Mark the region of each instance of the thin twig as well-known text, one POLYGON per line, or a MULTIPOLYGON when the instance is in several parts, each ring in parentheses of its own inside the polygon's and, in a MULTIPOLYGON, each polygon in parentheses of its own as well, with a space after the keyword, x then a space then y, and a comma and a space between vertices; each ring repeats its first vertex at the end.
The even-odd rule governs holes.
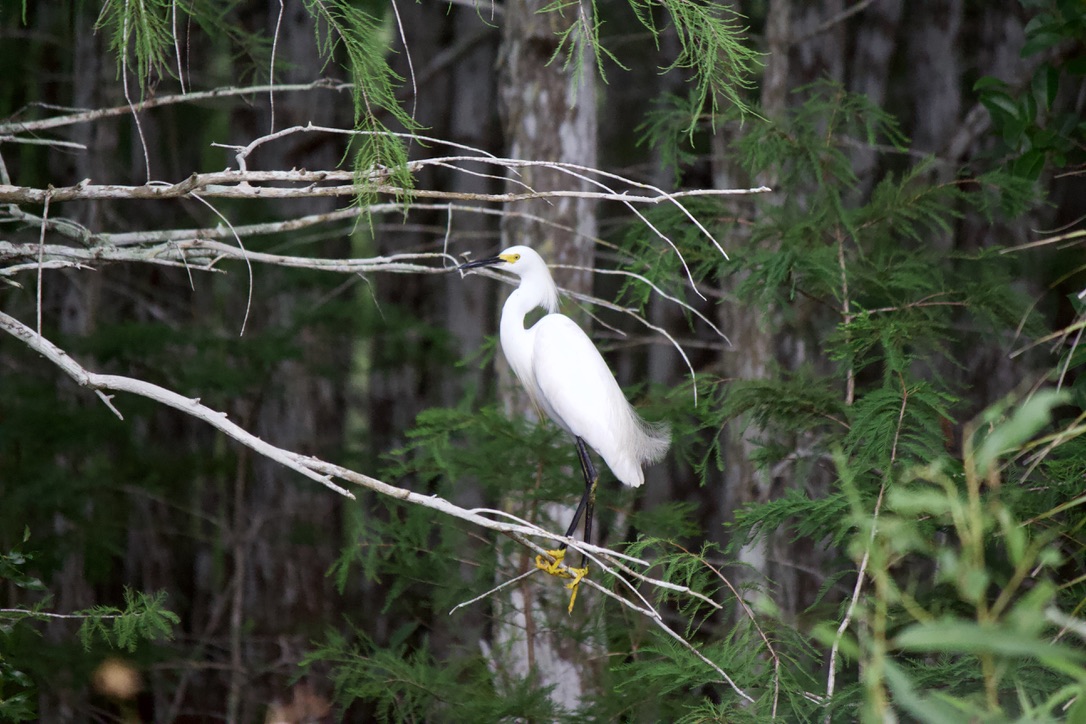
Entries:
POLYGON ((45 239, 51 196, 47 195, 45 200, 42 217, 39 239, 37 273, 36 304, 36 329, 40 336, 42 329, 42 297, 43 267, 45 244, 45 239))
POLYGON ((81 614, 77 613, 73 614, 62 614, 40 611, 36 611, 32 609, 18 609, 0 608, 0 615, 18 616, 24 618, 43 618, 65 620, 84 620, 92 618, 109 620, 122 618, 126 614, 99 614, 93 613, 81 614))
POLYGON ((183 103, 193 103, 205 100, 260 94, 274 90, 281 92, 302 92, 316 90, 332 90, 337 92, 352 89, 352 84, 330 79, 322 79, 310 83, 278 85, 272 84, 241 87, 226 87, 206 91, 157 96, 143 99, 134 105, 125 105, 102 109, 84 110, 64 115, 29 121, 11 121, 0 123, 0 135, 34 132, 91 122, 101 119, 125 115, 150 109, 183 103))
POLYGON ((152 383, 128 377, 90 372, 77 363, 61 349, 30 328, 0 310, 0 327, 59 367, 82 387, 92 390, 108 390, 128 392, 154 400, 202 420, 259 453, 296 471, 349 498, 354 498, 354 495, 332 482, 329 476, 319 474, 301 462, 301 456, 269 444, 228 420, 226 414, 202 405, 198 399, 191 399, 152 383))
POLYGON ((239 337, 244 335, 244 333, 252 306, 253 297, 254 277, 252 264, 240 237, 233 229, 231 222, 213 205, 197 194, 192 195, 207 207, 223 221, 231 231, 233 237, 237 243, 246 266, 248 274, 248 280, 247 303, 239 333, 239 337))
MULTIPOLYGON (((699 556, 702 563, 718 577, 728 588, 763 641, 774 663, 774 692, 770 718, 775 719, 778 711, 780 688, 780 658, 768 637, 758 623, 756 616, 743 597, 721 570, 699 556)), ((694 555, 679 544, 679 548, 689 555, 694 555)))
POLYGON ((269 85, 268 89, 269 107, 269 133, 273 133, 275 129, 275 66, 277 51, 281 30, 281 26, 285 11, 284 0, 279 0, 279 6, 273 35, 271 51, 269 62, 269 85))
POLYGON ((790 44, 797 45, 806 41, 815 36, 827 31, 836 25, 843 22, 853 15, 862 11, 875 0, 860 0, 860 1, 838 13, 832 16, 809 31, 803 34, 789 40, 790 44))
POLYGON ((510 586, 514 585, 519 582, 535 574, 541 570, 537 568, 532 568, 526 572, 499 584, 486 592, 468 600, 463 601, 452 608, 449 612, 450 616, 461 608, 471 605, 487 598, 510 586))
MULTIPOLYGON (((878 519, 883 501, 888 477, 896 458, 897 447, 906 410, 909 393, 902 378, 902 401, 891 451, 890 464, 880 486, 872 517, 870 534, 861 560, 856 582, 846 613, 838 628, 831 648, 827 678, 827 689, 824 701, 828 705, 832 698, 835 689, 836 661, 840 643, 852 619, 861 594, 872 549, 877 531, 878 519)), ((830 724, 830 714, 827 713, 823 724, 830 724)))

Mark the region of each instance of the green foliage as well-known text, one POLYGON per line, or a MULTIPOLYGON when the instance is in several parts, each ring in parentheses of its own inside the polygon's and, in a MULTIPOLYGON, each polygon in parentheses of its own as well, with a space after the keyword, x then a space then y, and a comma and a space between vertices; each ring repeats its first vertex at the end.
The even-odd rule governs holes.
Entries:
MULTIPOLYGON (((34 554, 22 552, 22 545, 0 555, 0 584, 44 595, 37 602, 0 610, 0 721, 29 721, 37 718, 36 698, 42 672, 33 670, 41 664, 26 654, 27 639, 39 636, 35 624, 43 626, 61 621, 80 621, 78 637, 85 651, 89 652, 96 640, 112 648, 121 648, 134 653, 141 644, 172 637, 174 629, 181 623, 179 617, 164 607, 166 595, 162 592, 150 595, 124 588, 125 607, 98 606, 85 610, 62 614, 51 613, 47 609, 51 599, 41 581, 27 571, 34 559, 34 554)), ((24 546, 30 539, 28 528, 22 537, 24 546)))
MULTIPOLYGON (((834 83, 823 81, 796 90, 794 94, 804 96, 805 100, 786 116, 771 123, 754 124, 735 141, 734 152, 742 166, 755 176, 771 171, 781 188, 795 188, 826 184, 821 191, 829 196, 843 197, 845 192, 856 184, 856 179, 849 156, 845 153, 846 141, 852 140, 867 144, 888 143, 894 150, 904 150, 906 140, 895 117, 874 104, 863 95, 848 93, 834 83)), ((828 210, 839 214, 845 210, 842 204, 828 210)), ((811 211, 818 211, 817 204, 811 204, 811 211)))
POLYGON ((0 552, 0 580, 24 590, 41 592, 45 590, 45 586, 37 576, 33 575, 27 571, 34 558, 34 553, 24 552, 23 547, 30 539, 30 528, 25 526, 21 544, 6 552, 0 552))
POLYGON ((134 70, 143 90, 153 74, 169 73, 169 58, 174 49, 174 38, 171 23, 171 14, 176 11, 176 4, 170 0, 144 0, 140 2, 131 2, 127 0, 106 0, 97 24, 96 30, 106 29, 110 38, 110 48, 117 57, 118 76, 124 73, 126 68, 132 68, 131 57, 135 58, 134 70))
POLYGON ((882 466, 888 469, 899 458, 921 461, 938 458, 945 448, 945 440, 942 423, 950 420, 948 405, 954 398, 946 394, 941 394, 925 381, 915 381, 911 387, 903 390, 889 386, 874 389, 862 396, 850 410, 850 429, 844 440, 845 449, 856 465, 864 467, 882 466))
MULTIPOLYGON (((704 112, 714 120, 720 112, 722 101, 741 112, 750 111, 742 92, 751 87, 749 76, 760 57, 743 38, 742 16, 730 6, 675 1, 653 2, 630 0, 630 7, 641 26, 651 34, 658 47, 661 34, 673 30, 678 36, 681 51, 661 72, 676 70, 690 73, 692 81, 690 95, 682 100, 679 110, 684 118, 684 133, 692 136, 704 112), (666 13, 666 22, 657 18, 658 9, 666 13)), ((593 0, 590 11, 586 11, 580 4, 569 0, 555 0, 541 11, 560 15, 567 24, 559 33, 554 57, 565 55, 566 66, 573 65, 576 76, 584 72, 583 64, 586 49, 594 57, 598 72, 605 78, 605 60, 623 66, 617 56, 607 49, 601 37, 602 19, 597 3, 593 0)))
POLYGON ((334 664, 333 679, 336 701, 343 710, 353 705, 364 708, 375 719, 384 722, 420 721, 499 721, 511 718, 530 720, 555 720, 555 710, 543 690, 523 682, 503 689, 501 697, 493 691, 486 661, 477 653, 463 655, 444 661, 435 660, 426 644, 408 647, 404 642, 410 634, 410 630, 400 630, 394 635, 388 646, 377 647, 363 632, 354 632, 354 642, 337 631, 329 631, 325 641, 304 660, 303 666, 334 664))
POLYGON ((176 614, 164 608, 166 595, 163 591, 151 595, 126 588, 124 592, 125 609, 108 606, 98 606, 73 614, 83 619, 79 632, 79 638, 85 649, 89 651, 93 641, 97 638, 116 648, 122 648, 134 653, 141 640, 154 641, 160 638, 171 638, 173 627, 179 625, 180 620, 176 614))
POLYGON ((723 411, 728 418, 745 417, 760 428, 789 423, 795 432, 827 428, 841 430, 847 427, 845 421, 846 407, 830 387, 830 380, 821 379, 809 369, 804 369, 795 374, 789 374, 782 370, 778 371, 779 376, 765 379, 733 380, 728 383, 722 405, 723 411))
MULTIPOLYGON (((650 393, 647 416, 673 424, 673 460, 703 485, 714 485, 728 462, 721 432, 743 430, 752 461, 769 482, 781 471, 797 483, 738 509, 727 529, 726 546, 711 545, 696 503, 680 501, 633 512, 626 523, 625 552, 653 561, 652 575, 689 590, 640 588, 680 634, 756 700, 746 705, 705 660, 623 607, 586 595, 593 606, 588 630, 571 626, 568 635, 606 640, 605 693, 578 713, 600 719, 765 721, 772 713, 787 721, 916 719, 942 721, 1054 718, 1080 691, 1084 663, 1075 647, 1086 599, 1086 584, 1068 562, 1086 550, 1081 534, 1083 454, 1080 393, 1035 395, 1029 402, 997 405, 959 431, 973 415, 962 373, 979 347, 998 335, 1041 333, 1020 293, 1015 260, 994 250, 946 252, 946 240, 964 219, 994 221, 1033 202, 1031 191, 1012 173, 974 169, 948 175, 928 160, 907 166, 899 158, 867 194, 853 172, 850 151, 857 143, 909 147, 892 116, 830 84, 804 88, 804 101, 775 123, 751 123, 734 143, 735 159, 751 176, 768 175, 789 192, 741 206, 716 200, 685 199, 686 210, 713 223, 717 239, 742 232, 741 252, 725 261, 675 206, 649 209, 645 217, 676 244, 703 289, 729 281, 727 304, 748 303, 815 350, 797 367, 767 361, 765 378, 724 379, 711 369, 665 393, 650 393), (781 536, 795 544, 826 548, 824 577, 801 620, 787 620, 774 608, 775 581, 736 583, 751 545, 781 536), (825 665, 831 647, 836 653, 836 685, 828 698, 825 665)), ((472 480, 483 497, 518 515, 544 501, 575 500, 580 488, 572 450, 553 427, 511 422, 499 408, 473 403, 420 414, 403 447, 389 455, 384 473, 418 490, 455 497, 458 481, 472 480)), ((383 606, 406 606, 414 620, 426 622, 509 576, 508 561, 522 561, 503 541, 479 549, 457 525, 434 527, 431 516, 391 503, 380 515, 361 518, 334 573, 342 586, 354 571, 382 584, 383 606)), ((424 683, 448 666, 483 701, 500 688, 458 655, 428 653, 426 632, 411 628, 386 642, 332 640, 312 660, 336 663, 341 706, 365 706, 385 718, 454 716, 424 683)), ((625 267, 673 296, 682 296, 687 276, 676 255, 659 253, 658 240, 627 230, 621 240, 625 267)), ((652 296, 643 281, 630 278, 618 290, 626 302, 644 309, 652 296)), ((1086 358, 1067 356, 1071 377, 1086 358)), ((536 688, 516 680, 517 696, 536 688)), ((692 329, 705 323, 687 310, 692 329)))
POLYGON ((698 537, 701 531, 696 521, 697 505, 691 502, 669 501, 647 509, 632 511, 629 521, 630 528, 641 532, 650 539, 668 537, 679 539, 698 537))
POLYGON ((988 111, 1000 142, 993 153, 1004 161, 1010 174, 1029 181, 1037 181, 1044 172, 1081 164, 1084 158, 1082 141, 1086 135, 1086 125, 1077 109, 1060 97, 1060 86, 1072 85, 1086 74, 1086 63, 1079 54, 1058 51, 1060 47, 1079 47, 1086 39, 1086 7, 1073 0, 1023 0, 1022 4, 1035 13, 1025 27, 1026 42, 1021 52, 1023 57, 1047 54, 1024 87, 1013 87, 1007 82, 993 76, 982 76, 972 87, 988 111))
POLYGON ((854 545, 854 555, 869 551, 875 599, 866 611, 873 635, 861 640, 873 669, 885 673, 885 683, 873 674, 866 678, 869 714, 880 719, 887 709, 884 685, 900 707, 924 721, 949 721, 948 717, 985 719, 996 715, 1024 722, 1052 716, 1073 697, 1086 694, 1086 657, 1079 648, 1059 641, 1067 630, 1080 631, 1082 624, 1059 612, 1063 603, 1053 579, 1064 559, 1052 535, 1019 522, 1001 492, 996 472, 981 473, 980 456, 1017 451, 1037 429, 1038 410, 1050 410, 1059 397, 1045 395, 1026 402, 990 433, 977 450, 969 443, 965 448, 964 473, 948 473, 938 464, 915 468, 888 493, 886 509, 876 520, 864 513, 856 522, 873 533, 869 547, 854 545), (919 655, 975 666, 969 678, 942 679, 940 690, 932 694, 909 662, 919 655), (937 564, 935 581, 926 584, 919 580, 903 581, 893 574, 892 563, 905 557, 921 557, 937 564), (934 539, 918 521, 932 521, 944 532, 934 539))
POLYGON ((984 477, 988 474, 1001 456, 1021 450, 1028 441, 1051 422, 1052 408, 1059 404, 1069 401, 1069 395, 1055 390, 1041 390, 1013 410, 1009 420, 1000 420, 1006 412, 1006 406, 1001 404, 988 408, 981 420, 990 427, 976 450, 976 464, 978 473, 984 477))
MULTIPOLYGON (((1067 534, 1065 515, 1083 507, 1072 480, 1082 480, 1078 424, 1051 431, 1070 395, 1041 392, 1022 404, 996 405, 965 431, 965 459, 955 462, 950 455, 963 402, 955 371, 987 334, 1015 328, 1040 332, 1014 290, 1014 265, 992 251, 970 254, 932 251, 967 213, 991 220, 1008 211, 1020 213, 1033 197, 1017 176, 997 171, 965 175, 947 183, 925 162, 882 177, 865 201, 858 198, 846 141, 905 143, 891 117, 830 85, 804 88, 808 100, 776 124, 754 124, 735 145, 737 159, 752 175, 767 174, 790 193, 755 205, 757 221, 746 230, 751 241, 727 263, 678 234, 681 249, 698 275, 738 276, 735 296, 800 329, 817 323, 823 359, 796 370, 778 369, 766 379, 728 380, 728 394, 709 397, 727 422, 758 431, 751 459, 766 473, 787 463, 795 480, 819 479, 818 469, 831 457, 836 471, 827 488, 789 489, 739 510, 730 526, 729 556, 771 533, 843 548, 866 567, 865 586, 850 615, 853 625, 839 637, 835 630, 846 609, 813 630, 817 639, 847 655, 832 699, 824 703, 836 718, 882 720, 892 712, 926 721, 1050 717, 1075 696, 1082 681, 1078 653, 1067 643, 1052 644, 1054 616, 1081 615, 1086 599, 1081 580, 1064 589, 1052 584, 1064 559, 1052 533, 1069 535, 1063 547, 1083 551, 1081 534, 1067 534), (1037 477, 1032 494, 997 482, 1010 473, 1037 477), (1022 453, 1044 450, 1032 460, 1022 453)), ((828 582, 808 614, 824 616, 828 582)))
POLYGON ((37 710, 33 696, 33 689, 29 678, 22 672, 0 657, 0 719, 7 722, 33 721, 37 719, 37 710), (13 693, 9 692, 15 688, 20 689, 13 693))
MULTIPOLYGON (((696 104, 696 97, 692 92, 686 98, 672 94, 655 100, 651 109, 645 114, 645 118, 636 129, 639 135, 638 145, 651 147, 657 151, 663 168, 670 171, 677 186, 681 179, 681 172, 683 168, 696 162, 699 157, 695 145, 698 139, 693 135, 691 118, 697 118, 697 113, 691 113, 691 108, 696 104)), ((669 234, 667 238, 675 238, 669 234)))
MULTIPOLYGON (((35 689, 32 678, 11 660, 6 643, 18 622, 37 608, 32 609, 9 609, 0 613, 0 720, 15 722, 36 719, 36 708, 34 699, 35 689)), ((8 552, 0 552, 0 582, 28 591, 42 592, 46 589, 40 579, 27 571, 34 557, 32 553, 24 552, 20 544, 8 552)), ((30 539, 29 529, 24 529, 22 545, 30 539)))
MULTIPOLYGON (((1083 122, 1059 104, 1067 79, 1085 70, 1078 59, 1042 63, 1027 92, 987 78, 975 86, 999 133, 993 168, 946 169, 932 160, 914 163, 896 119, 867 100, 828 83, 801 89, 791 110, 770 124, 744 105, 745 78, 758 57, 741 45, 738 17, 716 5, 667 1, 630 6, 654 39, 674 30, 682 51, 670 70, 691 75, 689 93, 663 101, 644 128, 678 170, 707 147, 705 115, 735 119, 734 163, 751 178, 773 178, 776 194, 745 203, 692 198, 648 210, 644 217, 676 243, 700 289, 726 292, 722 304, 749 304, 802 353, 758 362, 764 378, 726 379, 708 364, 744 348, 699 360, 698 380, 648 394, 649 417, 671 421, 676 438, 669 464, 693 481, 690 497, 620 515, 632 494, 601 485, 600 508, 609 543, 653 562, 651 573, 673 587, 606 579, 623 596, 636 589, 660 613, 646 616, 593 593, 581 593, 587 621, 562 625, 561 635, 599 646, 600 691, 577 712, 560 711, 534 679, 492 669, 469 632, 447 633, 450 609, 507 579, 531 558, 506 541, 416 507, 369 494, 351 509, 341 557, 328 573, 346 596, 360 575, 382 621, 410 622, 380 633, 357 630, 363 615, 328 633, 306 660, 311 672, 330 671, 342 715, 384 720, 485 721, 504 720, 819 721, 823 720, 1034 721, 1086 715, 1084 527, 1086 458, 1082 347, 1064 349, 1057 378, 1064 391, 1042 391, 994 405, 975 418, 963 370, 989 341, 1040 331, 1025 313, 1020 267, 999 250, 948 251, 955 228, 1020 214, 1036 201, 1033 183, 1044 171, 1080 161, 1083 122), (744 579, 743 554, 771 537, 826 550, 816 599, 794 619, 775 609, 777 582, 744 579), (764 495, 738 510, 722 536, 719 519, 702 511, 696 493, 718 484, 728 463, 725 436, 741 431, 765 486, 764 495), (880 144, 885 171, 869 191, 855 175, 853 151, 880 144), (717 238, 735 240, 725 261, 684 212, 707 220, 717 238), (837 654, 837 688, 827 693, 826 660, 831 647, 837 654), (713 667, 726 671, 755 701, 745 704, 713 667), (664 620, 692 644, 693 651, 654 626, 664 620)), ((52 537, 33 555, 17 540, 2 540, 0 579, 25 604, 0 616, 0 641, 33 636, 50 616, 39 583, 75 550, 85 553, 91 583, 114 561, 123 529, 116 513, 126 485, 175 495, 203 475, 219 484, 239 461, 220 451, 198 460, 151 440, 117 441, 113 417, 56 394, 54 382, 30 379, 0 386, 1 417, 20 423, 0 426, 0 532, 26 530, 26 519, 65 518, 82 532, 52 537)), ((297 331, 316 321, 381 340, 367 362, 380 369, 451 361, 446 336, 390 304, 382 321, 330 302, 269 332, 228 339, 220 329, 185 329, 185 346, 163 325, 143 323, 113 327, 65 345, 113 370, 144 367, 176 389, 224 401, 261 395, 284 360, 311 365, 297 331)), ((439 495, 562 528, 537 511, 543 502, 576 500, 581 485, 572 448, 555 428, 511 419, 497 406, 472 400, 422 413, 377 474, 420 493, 439 495)), ((346 0, 307 0, 306 9, 320 20, 318 42, 329 63, 343 59, 354 85, 355 163, 362 202, 379 186, 396 186, 410 203, 406 148, 379 119, 386 114, 413 134, 417 129, 394 95, 403 82, 388 66, 389 24, 346 0)), ((207 19, 211 4, 109 1, 100 19, 115 52, 147 88, 150 75, 169 73, 174 10, 207 19)), ((75 612, 81 645, 127 649, 169 638, 180 620, 164 608, 165 598, 125 589, 125 605, 75 612)), ((680 260, 640 227, 619 239, 626 267, 676 297, 689 282, 680 260)), ((555 40, 567 63, 579 63, 590 46, 600 73, 613 55, 596 2, 586 23, 576 5, 560 0, 544 9, 571 21, 555 40)), ((1083 39, 1081 5, 1046 2, 1028 29, 1027 54, 1083 39)), ((5 653, 0 659, 0 720, 32 718, 35 678, 5 653)), ((490 628, 510 624, 500 603, 488 599, 471 605, 490 628)), ((649 286, 628 278, 619 294, 642 310, 652 297, 649 286)), ((146 404, 125 399, 128 424, 156 425, 146 404)), ((717 316, 708 305, 684 312, 692 330, 717 316)), ((224 4, 209 25, 226 25, 224 4)))
POLYGON ((339 47, 346 53, 346 65, 354 87, 354 113, 356 134, 353 138, 355 179, 359 189, 356 201, 361 205, 368 205, 375 197, 375 188, 390 183, 403 194, 405 203, 409 200, 413 179, 409 169, 406 144, 391 133, 380 119, 380 113, 388 114, 409 133, 417 131, 419 126, 396 98, 396 92, 403 80, 390 67, 387 60, 389 41, 387 30, 381 21, 348 0, 306 0, 306 8, 318 21, 318 45, 323 55, 330 61, 339 47))
POLYGON ((853 533, 854 527, 840 523, 849 509, 848 499, 843 492, 836 492, 817 498, 812 498, 802 491, 790 489, 781 496, 765 503, 738 510, 730 526, 732 534, 729 550, 733 554, 756 537, 765 535, 770 531, 785 530, 794 531, 794 540, 801 538, 816 539, 828 534, 833 545, 841 545, 853 533))
POLYGON ((490 496, 504 495, 511 491, 525 491, 534 500, 560 497, 584 485, 576 474, 571 474, 575 458, 574 447, 560 443, 562 432, 552 425, 533 425, 524 420, 512 420, 497 407, 489 406, 478 410, 432 408, 421 413, 416 421, 416 426, 407 433, 408 442, 404 448, 389 453, 388 476, 399 479, 410 474, 420 479, 421 487, 442 489, 452 480, 467 477, 476 480, 490 496), (495 458, 503 464, 496 468, 493 464, 495 458))
MULTIPOLYGON (((396 97, 396 91, 404 81, 388 65, 389 34, 385 23, 349 0, 306 0, 305 8, 316 20, 318 49, 330 64, 341 52, 353 86, 355 133, 351 140, 358 202, 363 205, 372 201, 378 187, 392 186, 408 201, 413 181, 407 162, 407 144, 390 131, 380 118, 389 115, 411 135, 420 128, 396 97)), ((226 37, 245 52, 253 53, 267 47, 268 40, 242 33, 229 17, 234 3, 215 3, 204 0, 190 4, 181 4, 166 0, 108 0, 103 8, 96 27, 109 33, 110 48, 117 58, 119 75, 127 67, 134 71, 142 93, 151 85, 153 75, 173 75, 172 62, 178 40, 174 34, 176 28, 194 20, 211 35, 226 37)))
MULTIPOLYGON (((693 119, 686 132, 691 136, 695 129, 698 115, 707 107, 711 118, 715 119, 720 109, 720 101, 726 101, 740 112, 750 111, 740 92, 751 87, 749 76, 754 66, 760 63, 759 55, 743 42, 742 16, 731 6, 683 2, 662 2, 668 14, 668 23, 678 35, 681 50, 673 63, 663 70, 682 69, 692 71, 694 80, 687 105, 688 115, 693 119)), ((653 15, 654 3, 639 4, 632 1, 631 6, 640 21, 653 35, 658 42, 664 26, 656 23, 653 15)))
MULTIPOLYGON (((171 524, 155 530, 156 544, 168 548, 179 563, 192 554, 197 541, 208 554, 207 589, 226 589, 221 555, 228 519, 217 501, 230 500, 230 483, 249 462, 239 448, 197 426, 184 433, 198 439, 178 439, 178 432, 187 429, 167 410, 135 396, 119 395, 112 401, 125 416, 123 421, 32 353, 7 346, 4 362, 27 373, 10 375, 0 387, 0 583, 7 610, 0 614, 0 721, 16 720, 17 711, 36 711, 39 694, 49 699, 62 691, 83 696, 94 666, 108 649, 117 649, 149 666, 162 659, 174 659, 189 641, 178 634, 189 591, 171 588, 169 603, 163 591, 120 588, 132 568, 125 559, 148 505, 167 505, 171 524), (56 592, 58 579, 83 581, 107 605, 81 610, 61 609, 40 581, 56 592), (197 496, 212 502, 203 515, 194 515, 197 496), (29 543, 24 536, 27 528, 36 534, 29 543)), ((191 325, 155 323, 101 324, 86 337, 68 338, 49 328, 44 332, 94 369, 141 377, 202 398, 235 414, 240 400, 260 401, 287 361, 317 375, 334 362, 311 354, 299 339, 304 329, 311 345, 325 330, 345 328, 358 314, 354 300, 338 298, 309 306, 302 301, 279 318, 279 326, 249 329, 243 338, 217 327, 211 315, 193 319, 191 325)), ((280 292, 299 282, 295 277, 278 285, 280 292)), ((305 279, 308 289, 320 288, 317 280, 305 279)), ((241 315, 225 314, 230 327, 241 315)), ((324 276, 323 284, 339 283, 324 276)))
POLYGON ((115 55, 119 76, 126 72, 133 72, 143 95, 155 80, 154 76, 175 76, 180 59, 175 55, 179 52, 175 30, 194 23, 213 38, 225 38, 243 54, 262 61, 270 47, 270 41, 260 35, 245 32, 232 14, 237 7, 237 1, 196 0, 186 3, 178 3, 171 0, 143 0, 137 3, 126 0, 104 0, 94 30, 105 32, 109 38, 109 49, 115 55))

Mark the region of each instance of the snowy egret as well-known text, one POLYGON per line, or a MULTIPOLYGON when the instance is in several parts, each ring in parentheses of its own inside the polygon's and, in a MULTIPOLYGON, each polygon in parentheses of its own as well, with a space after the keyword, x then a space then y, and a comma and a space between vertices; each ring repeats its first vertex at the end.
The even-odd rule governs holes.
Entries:
MULTIPOLYGON (((568 317, 558 313, 558 290, 542 257, 530 247, 512 246, 496 256, 460 265, 460 271, 487 266, 509 271, 520 277, 519 287, 511 293, 503 307, 500 325, 500 340, 505 357, 534 405, 574 438, 586 488, 565 536, 572 536, 583 513, 585 542, 590 538, 598 475, 585 445, 595 450, 622 483, 636 488, 645 482, 641 464, 659 461, 671 444, 668 425, 643 421, 625 397, 608 366, 585 332, 568 317), (549 312, 529 328, 525 327, 525 316, 538 306, 549 312)), ((584 559, 572 576, 558 568, 567 548, 565 543, 548 554, 556 560, 549 564, 537 557, 537 566, 550 573, 574 578, 573 589, 587 571, 584 559)))

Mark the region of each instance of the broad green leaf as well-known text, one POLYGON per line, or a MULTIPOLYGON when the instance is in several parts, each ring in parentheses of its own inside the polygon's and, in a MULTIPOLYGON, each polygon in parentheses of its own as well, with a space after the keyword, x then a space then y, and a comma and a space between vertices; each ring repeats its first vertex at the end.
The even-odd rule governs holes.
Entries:
POLYGON ((976 463, 978 471, 984 476, 1000 456, 1016 451, 1050 421, 1052 408, 1068 399, 1067 393, 1050 390, 1041 390, 1015 409, 1010 419, 996 426, 983 440, 976 452, 976 463))
POLYGON ((1050 109, 1059 89, 1059 72, 1051 66, 1046 64, 1034 75, 1032 83, 1033 94, 1039 106, 1046 111, 1050 109))
POLYGON ((972 90, 979 92, 993 90, 1004 90, 1009 86, 1002 80, 993 76, 981 76, 974 84, 972 90))
POLYGON ((992 90, 982 94, 981 99, 981 103, 986 107, 995 115, 1003 115, 1011 119, 1017 119, 1020 115, 1020 108, 1013 98, 1005 92, 992 90))
POLYGON ((962 720, 962 712, 958 709, 938 700, 921 695, 905 671, 891 660, 886 660, 884 664, 886 681, 896 703, 917 719, 928 724, 959 724, 962 720))
POLYGON ((945 619, 933 622, 916 624, 905 629, 893 641, 894 645, 902 650, 916 652, 973 653, 986 653, 1005 656, 1035 659, 1052 669, 1086 681, 1086 653, 1042 639, 997 627, 983 627, 971 621, 945 619))

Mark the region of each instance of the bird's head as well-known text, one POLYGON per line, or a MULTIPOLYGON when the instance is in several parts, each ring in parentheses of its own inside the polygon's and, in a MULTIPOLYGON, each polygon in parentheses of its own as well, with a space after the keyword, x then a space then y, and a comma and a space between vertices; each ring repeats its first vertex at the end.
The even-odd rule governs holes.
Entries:
POLYGON ((533 272, 546 271, 547 267, 542 258, 531 248, 524 246, 514 246, 506 249, 495 256, 465 263, 457 268, 462 271, 487 266, 492 266, 509 271, 521 277, 525 276, 533 272))
POLYGON ((502 251, 496 256, 466 263, 457 268, 461 271, 487 266, 491 266, 511 272, 521 278, 519 290, 510 299, 516 298, 529 301, 530 305, 543 307, 549 312, 557 312, 559 307, 558 291, 547 266, 540 255, 527 246, 513 246, 502 251))

